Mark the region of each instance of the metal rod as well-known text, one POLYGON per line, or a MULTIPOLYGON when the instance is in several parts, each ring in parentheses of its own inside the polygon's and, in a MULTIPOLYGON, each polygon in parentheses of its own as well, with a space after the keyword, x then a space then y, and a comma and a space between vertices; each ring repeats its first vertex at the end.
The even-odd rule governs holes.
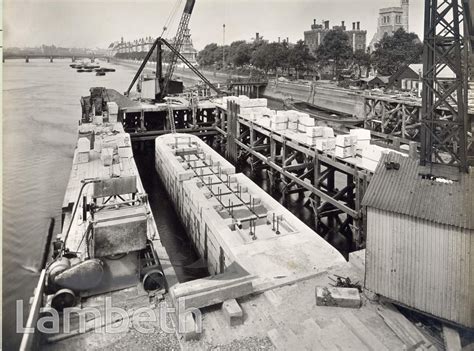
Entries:
POLYGON ((133 79, 126 92, 125 91, 125 95, 127 95, 131 92, 130 91, 139 77, 146 65, 146 64, 154 51, 158 43, 161 39, 162 38, 157 38, 147 54, 139 68, 133 79))

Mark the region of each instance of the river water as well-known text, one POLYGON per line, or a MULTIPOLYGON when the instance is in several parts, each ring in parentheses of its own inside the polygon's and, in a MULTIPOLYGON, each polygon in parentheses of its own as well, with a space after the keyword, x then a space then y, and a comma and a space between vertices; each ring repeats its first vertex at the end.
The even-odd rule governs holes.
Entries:
MULTIPOLYGON (((16 332, 16 324, 26 321, 28 302, 38 278, 38 271, 51 217, 56 219, 55 234, 60 231, 61 206, 72 163, 76 137, 77 124, 81 114, 79 97, 89 95, 89 87, 103 86, 125 92, 137 68, 114 65, 116 71, 105 76, 97 76, 93 73, 79 73, 69 67, 70 60, 56 60, 53 64, 46 60, 31 60, 29 64, 21 60, 8 60, 4 63, 3 90, 3 308, 4 323, 3 328, 3 350, 13 350, 18 348, 21 335, 16 332), (16 300, 22 301, 23 313, 17 313, 16 300)), ((141 152, 135 151, 136 162, 145 188, 148 194, 160 234, 181 281, 196 278, 206 274, 185 234, 177 216, 173 209, 161 182, 154 171, 154 155, 153 146, 150 142, 141 152)), ((287 199, 281 198, 279 194, 271 194, 307 224, 312 225, 314 218, 311 210, 303 206, 303 199, 295 195, 287 199)), ((267 178, 260 173, 253 179, 269 193, 267 178)), ((341 243, 331 240, 336 247, 341 243)), ((276 102, 272 102, 273 108, 278 107, 276 102)))
MULTIPOLYGON (((22 319, 16 317, 16 300, 21 300, 24 307, 23 326, 27 311, 29 298, 32 294, 39 275, 38 271, 51 217, 56 219, 55 235, 60 231, 60 215, 62 202, 72 164, 78 121, 81 116, 80 97, 89 95, 89 87, 104 86, 124 92, 133 77, 135 69, 115 65, 116 71, 105 76, 97 76, 93 73, 79 73, 69 67, 70 60, 56 60, 53 64, 46 60, 31 60, 29 64, 21 60, 8 60, 4 63, 3 92, 3 298, 3 349, 8 350, 18 349, 20 336, 16 331, 16 322, 22 319)), ((175 251, 174 262, 179 268, 180 278, 184 280, 204 273, 198 270, 191 270, 191 275, 183 268, 198 260, 192 248, 186 241, 183 230, 170 206, 163 206, 164 211, 156 211, 156 205, 154 211, 158 228, 163 237, 168 237, 167 244, 175 251)), ((144 184, 150 194, 150 202, 164 204, 168 200, 161 184, 153 172, 153 159, 146 155, 154 152, 149 150, 138 158, 144 184)))

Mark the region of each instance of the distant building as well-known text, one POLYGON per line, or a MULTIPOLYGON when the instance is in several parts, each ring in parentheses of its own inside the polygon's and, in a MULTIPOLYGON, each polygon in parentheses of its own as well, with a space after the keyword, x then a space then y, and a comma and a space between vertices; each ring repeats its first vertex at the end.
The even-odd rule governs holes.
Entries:
MULTIPOLYGON (((148 52, 151 48, 155 40, 153 37, 150 36, 145 38, 136 39, 131 42, 124 42, 123 36, 120 42, 114 42, 109 45, 109 51, 115 55, 115 53, 148 52)), ((193 64, 197 62, 197 50, 193 46, 189 29, 188 28, 184 36, 183 45, 181 49, 181 54, 189 61, 193 64)), ((168 48, 164 46, 163 50, 168 50, 168 48)), ((174 39, 169 42, 173 43, 174 39)))
MULTIPOLYGON (((329 26, 329 21, 323 21, 323 24, 317 24, 315 19, 314 22, 311 26, 311 30, 304 32, 304 40, 310 51, 314 53, 323 41, 326 34, 331 30, 329 26)), ((360 22, 352 22, 352 29, 348 30, 347 29, 343 20, 340 26, 333 26, 332 30, 339 29, 343 31, 348 35, 350 42, 353 51, 361 50, 366 51, 366 42, 367 30, 360 30, 360 22)))
POLYGON ((383 38, 385 34, 392 35, 396 31, 401 28, 408 32, 409 30, 409 0, 400 0, 401 7, 393 7, 383 8, 379 10, 379 14, 377 30, 369 45, 371 51, 375 50, 375 44, 379 42, 383 38))
POLYGON ((188 28, 185 33, 182 47, 180 52, 190 63, 195 64, 197 61, 197 50, 194 48, 193 43, 191 38, 190 29, 188 28))
MULTIPOLYGON (((406 91, 410 91, 417 94, 421 98, 421 94, 423 85, 422 76, 423 78, 423 64, 410 64, 399 69, 390 79, 390 85, 399 90, 406 91)), ((451 81, 457 78, 454 72, 447 66, 437 73, 438 82, 447 81, 451 81)))

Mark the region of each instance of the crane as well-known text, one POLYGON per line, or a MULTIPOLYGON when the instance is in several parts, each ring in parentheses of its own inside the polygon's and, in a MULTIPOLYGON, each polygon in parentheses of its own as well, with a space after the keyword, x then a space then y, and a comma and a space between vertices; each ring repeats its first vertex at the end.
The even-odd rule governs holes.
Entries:
POLYGON ((177 61, 179 59, 187 66, 207 85, 219 95, 225 94, 213 84, 194 66, 180 53, 193 9, 195 4, 195 0, 187 0, 177 31, 173 44, 170 43, 162 37, 158 37, 153 44, 135 75, 125 94, 127 96, 143 71, 147 63, 155 51, 155 49, 157 54, 156 67, 156 87, 155 100, 162 101, 168 92, 177 61), (171 51, 171 58, 164 78, 163 79, 162 58, 163 51, 162 48, 164 44, 171 51))
MULTIPOLYGON (((173 44, 174 49, 179 53, 181 51, 184 39, 185 34, 188 29, 189 21, 195 4, 195 0, 187 0, 177 31, 173 44)), ((172 51, 170 60, 164 80, 163 84, 160 88, 159 97, 165 97, 177 62, 178 56, 175 52, 172 51)))

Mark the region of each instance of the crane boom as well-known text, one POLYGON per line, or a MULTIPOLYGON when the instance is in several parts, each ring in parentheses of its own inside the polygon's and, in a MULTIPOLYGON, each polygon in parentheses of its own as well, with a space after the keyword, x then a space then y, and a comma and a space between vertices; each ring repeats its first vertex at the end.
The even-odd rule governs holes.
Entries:
MULTIPOLYGON (((173 45, 173 46, 179 54, 182 47, 186 31, 187 31, 191 15, 195 4, 195 0, 187 0, 177 31, 173 45)), ((169 83, 173 75, 175 67, 177 62, 178 56, 175 52, 171 52, 170 60, 164 80, 162 91, 159 93, 162 97, 166 96, 167 91, 169 83)))

